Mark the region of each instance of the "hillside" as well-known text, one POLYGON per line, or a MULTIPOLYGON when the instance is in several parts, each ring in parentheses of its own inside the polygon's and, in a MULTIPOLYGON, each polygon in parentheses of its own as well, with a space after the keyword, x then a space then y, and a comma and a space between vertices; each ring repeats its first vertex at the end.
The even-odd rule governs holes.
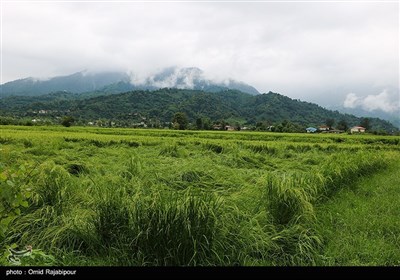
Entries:
POLYGON ((128 74, 117 72, 91 73, 85 71, 66 76, 60 76, 47 79, 28 78, 12 81, 1 85, 1 92, 0 97, 15 96, 36 96, 51 93, 51 92, 64 91, 76 93, 79 93, 98 90, 103 88, 108 85, 123 81, 129 81, 129 77, 128 74))
MULTIPOLYGON (((315 104, 292 99, 276 93, 271 92, 254 96, 233 90, 228 90, 217 93, 211 93, 203 91, 193 90, 171 89, 166 88, 154 91, 132 91, 119 94, 94 96, 100 93, 72 94, 61 92, 35 97, 23 97, 17 96, 0 99, 0 116, 55 118, 70 115, 83 123, 102 119, 117 122, 121 122, 123 126, 127 126, 139 120, 145 119, 160 122, 170 122, 175 112, 185 112, 192 124, 199 118, 209 118, 212 122, 224 120, 231 123, 236 122, 248 125, 255 125, 260 122, 265 122, 273 124, 287 120, 302 127, 313 126, 318 126, 325 123, 326 119, 334 119, 336 123, 343 119, 349 126, 360 125, 361 118, 351 115, 325 109, 315 104)), ((386 121, 374 118, 370 119, 371 129, 375 130, 398 131, 393 125, 386 121)))
POLYGON ((170 67, 161 70, 151 75, 139 78, 132 73, 129 75, 123 72, 96 72, 84 71, 65 76, 59 76, 46 79, 28 78, 12 81, 1 85, 0 90, 0 98, 11 96, 37 96, 54 92, 64 91, 74 93, 80 93, 96 91, 101 94, 113 94, 136 90, 156 90, 162 88, 172 88, 202 90, 208 92, 218 92, 230 89, 237 90, 254 95, 260 94, 255 88, 242 82, 229 79, 223 81, 214 81, 205 77, 205 73, 200 69, 195 67, 180 68, 176 67, 170 67))

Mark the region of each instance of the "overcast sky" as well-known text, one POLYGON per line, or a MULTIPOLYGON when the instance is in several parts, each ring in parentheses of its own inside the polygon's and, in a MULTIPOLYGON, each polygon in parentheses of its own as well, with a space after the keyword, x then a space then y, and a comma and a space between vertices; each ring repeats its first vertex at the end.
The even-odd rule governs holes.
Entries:
POLYGON ((187 67, 194 66, 201 68, 208 77, 221 79, 229 77, 252 85, 262 92, 274 91, 291 97, 326 105, 344 104, 348 107, 362 106, 374 110, 363 103, 371 104, 371 100, 378 99, 382 109, 395 111, 399 106, 399 2, 383 3, 352 2, 348 3, 159 3, 24 3, 2 1, 2 83, 26 77, 46 77, 69 74, 87 69, 92 71, 113 70, 133 71, 137 75, 146 75, 164 67, 173 66, 187 67))

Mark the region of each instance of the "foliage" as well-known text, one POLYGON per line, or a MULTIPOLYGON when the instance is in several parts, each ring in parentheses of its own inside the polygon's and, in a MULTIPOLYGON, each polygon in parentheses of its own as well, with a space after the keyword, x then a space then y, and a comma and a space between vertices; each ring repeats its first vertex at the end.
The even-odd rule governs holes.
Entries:
POLYGON ((14 265, 23 266, 51 266, 56 265, 56 261, 54 256, 46 254, 46 253, 39 249, 32 249, 31 246, 26 246, 31 248, 27 250, 23 250, 19 251, 15 249, 17 249, 17 244, 13 244, 5 250, 3 254, 0 258, 0 264, 6 266, 16 266, 14 265), (18 252, 18 255, 13 254, 13 252, 18 252))
POLYGON ((70 127, 74 121, 75 121, 73 117, 69 116, 65 116, 65 118, 64 116, 61 122, 61 126, 62 125, 65 127, 70 127))
POLYGON ((173 118, 172 121, 173 124, 175 129, 184 130, 187 128, 189 122, 187 116, 184 112, 178 112, 176 113, 175 113, 173 118))
MULTIPOLYGON (((350 126, 360 125, 361 119, 355 116, 328 110, 315 104, 292 99, 277 93, 270 92, 253 96, 239 91, 229 90, 213 93, 196 90, 164 89, 149 91, 139 90, 117 94, 109 95, 102 93, 88 93, 76 94, 61 92, 32 97, 26 96, 14 96, 0 99, 0 123, 7 124, 17 124, 22 117, 27 121, 37 120, 33 124, 59 123, 58 119, 66 115, 73 117, 77 124, 85 125, 89 122, 96 126, 141 127, 167 127, 169 123, 177 112, 185 113, 192 128, 201 129, 212 129, 211 123, 223 120, 235 120, 229 125, 234 125, 238 122, 247 126, 254 126, 258 123, 268 123, 267 127, 272 125, 277 126, 286 120, 295 125, 301 127, 303 133, 306 127, 322 125, 324 120, 344 120, 350 126)), ((384 130, 391 133, 399 130, 388 122, 383 120, 370 118, 371 130, 384 130)), ((282 128, 283 132, 298 132, 297 128, 293 131, 282 128)), ((263 127, 258 130, 267 130, 263 127)))
MULTIPOLYGON (((31 190, 25 198, 26 202, 9 222, 0 245, 4 251, 15 243, 22 247, 27 244, 53 258, 41 258, 38 264, 55 263, 59 265, 177 265, 181 266, 192 265, 313 265, 323 263, 321 256, 326 244, 326 233, 319 228, 318 209, 345 189, 354 187, 361 178, 380 173, 393 161, 399 158, 400 138, 392 136, 362 135, 305 134, 283 133, 172 130, 140 129, 37 126, 1 126, 0 145, 2 175, 6 169, 8 174, 18 173, 22 164, 28 171, 11 178, 23 190, 31 190), (36 168, 31 167, 33 162, 42 162, 36 168)), ((291 122, 282 122, 282 127, 289 127, 291 122)))
POLYGON ((4 238, 10 224, 17 216, 21 214, 21 210, 29 205, 27 201, 31 194, 30 189, 26 187, 26 183, 31 171, 22 164, 17 167, 7 167, 2 163, 0 161, 0 241, 4 238))
POLYGON ((323 237, 325 246, 321 252, 323 256, 318 264, 323 265, 342 266, 346 265, 357 266, 398 266, 400 262, 400 246, 398 237, 400 233, 400 223, 398 216, 400 206, 397 202, 400 198, 398 188, 400 181, 398 174, 400 162, 397 156, 393 155, 390 159, 390 164, 380 173, 360 179, 356 186, 344 189, 326 203, 319 206, 318 210, 318 229, 323 237))
POLYGON ((367 129, 368 131, 371 127, 370 120, 369 118, 361 118, 360 125, 361 126, 367 129))
POLYGON ((335 123, 335 120, 332 118, 328 118, 325 123, 327 127, 328 125, 329 129, 331 129, 335 123))
POLYGON ((349 128, 347 123, 346 120, 342 119, 338 122, 337 129, 345 131, 349 130, 347 129, 349 128))

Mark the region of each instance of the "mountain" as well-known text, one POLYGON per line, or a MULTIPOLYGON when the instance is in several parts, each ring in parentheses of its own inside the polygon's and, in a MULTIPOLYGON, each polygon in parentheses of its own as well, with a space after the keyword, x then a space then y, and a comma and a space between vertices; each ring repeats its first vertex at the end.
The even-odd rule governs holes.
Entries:
MULTIPOLYGON (((61 92, 36 97, 22 96, 15 96, 0 99, 0 116, 10 116, 18 118, 47 118, 57 123, 57 119, 66 115, 72 116, 82 123, 92 122, 100 119, 114 122, 121 126, 129 126, 143 119, 169 123, 176 112, 185 112, 192 124, 199 118, 208 118, 212 121, 219 121, 224 120, 231 123, 239 122, 243 124, 254 125, 261 122, 266 122, 270 124, 275 124, 286 120, 303 127, 323 125, 327 119, 334 119, 336 123, 343 120, 350 126, 359 125, 362 120, 354 115, 342 114, 337 111, 331 111, 312 103, 295 100, 277 93, 270 92, 265 94, 251 95, 235 90, 227 90, 217 93, 195 90, 165 88, 153 91, 140 90, 110 95, 106 95, 84 98, 80 95, 61 92)), ((386 121, 375 118, 370 119, 371 129, 375 130, 398 131, 393 125, 386 121)))
POLYGON ((81 93, 97 91, 102 94, 112 94, 135 90, 156 90, 162 88, 172 88, 202 90, 208 92, 218 92, 229 89, 237 90, 254 95, 260 93, 253 87, 244 83, 229 79, 225 81, 213 81, 206 78, 203 71, 197 68, 184 68, 170 67, 144 78, 139 81, 133 76, 133 80, 127 73, 119 72, 100 72, 98 73, 85 71, 66 76, 54 77, 46 80, 42 80, 33 78, 26 78, 6 83, 1 86, 1 92, 0 97, 14 96, 18 95, 23 96, 36 96, 54 92, 65 91, 73 93, 81 93))
POLYGON ((337 106, 333 108, 331 108, 337 110, 342 113, 352 114, 359 117, 365 117, 378 118, 386 120, 390 122, 396 126, 398 128, 400 128, 400 112, 386 112, 382 110, 376 109, 378 110, 368 111, 359 107, 352 108, 348 108, 341 106, 337 106))
POLYGON ((1 97, 17 95, 26 96, 36 96, 51 93, 51 92, 64 91, 78 93, 93 91, 101 89, 110 84, 116 83, 120 81, 129 81, 129 77, 127 74, 119 72, 111 72, 95 73, 84 71, 65 76, 54 77, 46 80, 42 80, 30 77, 30 78, 21 79, 6 83, 1 86, 1 97))
POLYGON ((208 92, 217 92, 229 89, 235 90, 254 95, 256 95, 260 93, 253 87, 244 83, 229 79, 225 81, 215 81, 205 78, 204 72, 200 69, 195 67, 186 68, 169 67, 147 78, 144 84, 146 86, 142 89, 150 89, 145 87, 166 88, 191 89, 196 90, 200 90, 208 92))

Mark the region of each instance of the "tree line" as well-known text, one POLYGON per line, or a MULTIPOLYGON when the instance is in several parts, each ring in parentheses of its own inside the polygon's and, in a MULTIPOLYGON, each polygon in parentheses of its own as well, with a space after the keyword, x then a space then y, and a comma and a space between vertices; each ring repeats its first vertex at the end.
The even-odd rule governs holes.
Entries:
MULTIPOLYGON (((91 123, 101 126, 122 127, 166 127, 175 128, 173 123, 179 123, 178 129, 214 129, 214 125, 228 125, 239 129, 243 127, 250 127, 256 130, 272 130, 290 132, 299 131, 311 126, 317 127, 324 124, 343 130, 349 127, 362 124, 362 119, 348 114, 342 114, 337 111, 330 111, 315 104, 295 100, 279 94, 271 92, 254 96, 234 90, 228 90, 216 93, 212 93, 195 90, 166 89, 152 91, 135 91, 118 94, 94 96, 90 94, 70 94, 63 92, 34 97, 18 96, 0 98, 0 115, 4 122, 10 123, 12 119, 34 125, 42 124, 61 123, 64 117, 72 117, 75 125, 87 125, 91 123), (173 118, 182 118, 182 116, 174 116, 177 112, 185 113, 187 120, 176 122, 173 118), (328 119, 335 121, 332 125, 328 119)), ((371 130, 391 132, 399 130, 387 121, 374 118, 369 118, 369 125, 371 130)))

